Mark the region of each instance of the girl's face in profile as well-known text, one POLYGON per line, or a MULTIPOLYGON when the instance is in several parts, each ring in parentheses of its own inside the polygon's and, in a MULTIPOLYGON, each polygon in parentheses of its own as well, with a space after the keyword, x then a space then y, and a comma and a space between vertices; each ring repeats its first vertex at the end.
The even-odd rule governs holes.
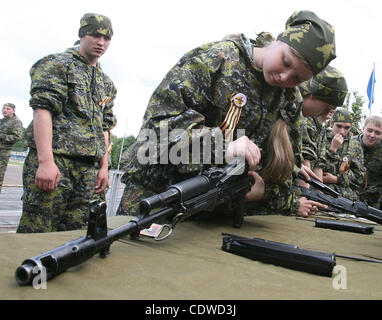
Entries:
POLYGON ((331 105, 328 103, 322 100, 318 99, 311 95, 310 96, 304 97, 304 101, 302 111, 304 117, 314 117, 318 116, 327 117, 330 112, 331 112, 331 117, 336 110, 336 106, 331 105))
POLYGON ((295 55, 290 46, 278 40, 269 47, 264 57, 263 64, 263 70, 265 81, 271 86, 277 86, 287 88, 291 88, 295 87, 301 83, 310 79, 313 75, 312 71, 308 67, 301 58, 295 55))

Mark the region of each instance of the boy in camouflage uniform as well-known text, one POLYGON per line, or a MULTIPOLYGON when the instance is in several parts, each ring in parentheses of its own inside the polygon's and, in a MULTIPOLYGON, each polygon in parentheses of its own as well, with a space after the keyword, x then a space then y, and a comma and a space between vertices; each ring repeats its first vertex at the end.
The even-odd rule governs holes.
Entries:
MULTIPOLYGON (((342 106, 348 91, 345 78, 339 70, 328 65, 324 70, 312 78, 311 80, 300 85, 299 89, 304 100, 303 112, 304 118, 303 151, 304 164, 313 169, 318 159, 322 157, 325 145, 324 143, 325 129, 322 124, 327 117, 331 118, 334 113, 336 108, 342 106), (311 110, 322 109, 321 113, 313 118, 311 110)), ((322 174, 319 176, 322 178, 322 174)))
POLYGON ((357 137, 352 137, 349 133, 353 121, 349 112, 343 108, 338 108, 330 121, 331 130, 327 130, 325 141, 326 149, 325 156, 317 163, 317 167, 323 168, 323 182, 340 193, 345 197, 353 201, 359 199, 359 189, 364 179, 364 159, 363 150, 360 142, 357 137))
POLYGON ((358 138, 362 145, 364 153, 364 165, 366 170, 365 175, 365 180, 360 189, 360 201, 367 201, 369 205, 382 210, 382 143, 382 117, 378 116, 371 116, 366 119, 362 134, 360 134, 358 138))
POLYGON ((22 123, 16 115, 15 112, 15 105, 11 103, 4 104, 2 109, 2 113, 4 117, 0 120, 0 192, 1 192, 4 176, 12 149, 13 145, 22 138, 23 132, 23 127, 22 123))
POLYGON ((112 81, 102 70, 98 61, 108 48, 113 32, 110 19, 101 15, 89 13, 82 17, 79 30, 79 47, 70 48, 63 53, 53 54, 43 58, 34 64, 29 72, 32 80, 30 105, 34 110, 34 119, 26 131, 30 150, 24 165, 23 178, 24 187, 23 204, 23 212, 17 232, 47 232, 79 229, 87 225, 89 204, 93 199, 98 199, 108 185, 108 161, 106 152, 108 137, 107 132, 113 124, 113 102, 116 95, 116 89, 112 81))
MULTIPOLYGON (((197 138, 213 137, 226 128, 232 130, 245 129, 245 136, 229 139, 225 136, 228 147, 223 151, 232 156, 241 156, 246 159, 256 180, 255 186, 263 189, 257 198, 269 203, 274 200, 274 188, 290 188, 290 179, 281 184, 271 183, 261 186, 261 178, 254 170, 260 172, 264 166, 267 154, 269 134, 273 125, 281 119, 289 126, 297 166, 301 168, 301 111, 302 99, 295 87, 323 69, 335 56, 334 28, 310 11, 298 11, 288 19, 286 31, 279 35, 277 40, 263 49, 255 40, 248 39, 242 34, 228 36, 220 41, 208 43, 186 53, 176 65, 172 68, 152 95, 145 113, 142 128, 135 142, 124 155, 125 173, 122 179, 126 186, 120 205, 119 214, 137 214, 139 200, 152 194, 162 192, 170 185, 199 174, 204 160, 194 163, 188 157, 184 162, 172 163, 167 161, 172 147, 183 141, 190 151, 193 143, 202 144, 197 138), (152 151, 152 161, 144 163, 138 159, 148 150, 152 151), (288 51, 286 61, 281 60, 281 54, 284 49, 288 51), (184 136, 176 134, 173 129, 183 128, 184 136), (291 67, 290 57, 296 65, 291 67), (168 138, 163 133, 170 132, 168 138), (289 55, 293 47, 293 56, 289 55), (229 115, 233 115, 232 119, 227 119, 229 115), (325 48, 324 55, 321 48, 325 48), (305 58, 306 64, 302 63, 305 58)), ((210 164, 219 164, 212 143, 210 164)), ((255 200, 251 195, 248 204, 255 200)))
MULTIPOLYGON (((325 150, 324 136, 325 138, 325 129, 321 124, 319 120, 325 118, 334 111, 336 107, 342 105, 347 93, 347 88, 346 81, 340 71, 328 65, 325 69, 316 75, 310 80, 305 82, 298 87, 303 98, 303 106, 302 111, 304 118, 302 129, 302 153, 304 164, 309 168, 313 169, 316 163, 325 150)), ((307 216, 320 208, 325 208, 320 204, 300 196, 299 179, 295 179, 293 188, 287 192, 292 191, 293 195, 293 202, 284 206, 284 213, 288 214, 293 213, 302 216, 307 216), (290 208, 288 213, 288 207, 290 208)), ((323 178, 321 173, 318 177, 323 178)), ((280 198, 286 198, 285 196, 280 198)))

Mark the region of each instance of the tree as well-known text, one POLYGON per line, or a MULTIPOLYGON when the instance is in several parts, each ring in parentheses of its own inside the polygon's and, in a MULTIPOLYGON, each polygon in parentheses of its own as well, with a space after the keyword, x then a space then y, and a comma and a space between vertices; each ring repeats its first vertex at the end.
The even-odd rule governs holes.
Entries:
POLYGON ((345 99, 345 102, 343 107, 350 111, 352 113, 353 123, 353 127, 354 127, 359 131, 361 131, 361 127, 366 117, 362 112, 364 103, 365 101, 362 95, 359 94, 357 90, 352 90, 354 91, 349 91, 345 99))
POLYGON ((117 170, 118 166, 118 163, 121 151, 122 144, 123 142, 123 149, 122 154, 135 140, 134 136, 130 135, 130 136, 125 137, 125 139, 117 137, 118 136, 113 136, 112 140, 113 144, 111 155, 112 168, 117 170))

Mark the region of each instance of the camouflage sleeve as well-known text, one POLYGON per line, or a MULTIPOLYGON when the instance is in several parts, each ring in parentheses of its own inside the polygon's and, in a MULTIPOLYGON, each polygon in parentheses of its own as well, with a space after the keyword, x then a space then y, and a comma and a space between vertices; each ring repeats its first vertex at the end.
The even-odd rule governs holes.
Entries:
POLYGON ((301 96, 297 95, 292 103, 295 107, 295 114, 293 117, 293 121, 287 121, 291 141, 293 150, 295 157, 295 165, 299 168, 301 168, 303 163, 303 137, 305 128, 304 119, 305 119, 302 114, 302 108, 303 104, 301 96))
MULTIPOLYGON (((320 163, 319 162, 319 167, 323 169, 324 172, 334 173, 337 172, 337 168, 338 164, 342 161, 340 152, 335 152, 330 149, 331 144, 331 140, 326 137, 325 140, 325 154, 323 158, 322 156, 320 163)), ((327 136, 331 135, 327 132, 327 136)))
POLYGON ((294 192, 292 187, 293 181, 292 177, 283 184, 278 184, 267 182, 265 185, 265 194, 263 200, 268 210, 269 211, 275 214, 289 215, 293 213, 298 209, 300 204, 299 200, 299 196, 294 192))
POLYGON ((0 142, 7 144, 13 144, 20 140, 22 138, 23 134, 23 126, 20 120, 15 120, 8 133, 4 134, 0 134, 0 142))
POLYGON ((297 120, 294 124, 295 128, 294 129, 292 128, 291 132, 295 131, 296 133, 295 135, 291 134, 293 150, 294 150, 295 160, 295 165, 299 168, 301 168, 304 160, 303 155, 302 133, 302 129, 303 127, 302 122, 302 117, 301 120, 297 120))
POLYGON ((4 133, 0 133, 0 142, 6 144, 10 145, 15 143, 21 139, 23 135, 23 126, 21 121, 17 119, 13 121, 12 120, 12 125, 9 126, 4 133))
POLYGON ((108 91, 107 95, 110 99, 110 102, 107 103, 103 111, 103 131, 107 131, 109 130, 116 125, 116 118, 113 113, 113 110, 114 102, 117 92, 117 90, 113 83, 110 79, 108 79, 107 90, 108 91))
POLYGON ((314 137, 316 136, 316 131, 314 126, 312 123, 311 119, 305 118, 303 122, 303 125, 301 129, 302 131, 302 153, 304 160, 316 161, 317 159, 317 147, 316 142, 314 137))
POLYGON ((30 92, 31 96, 30 101, 30 105, 33 109, 38 108, 43 108, 48 110, 54 114, 60 114, 64 104, 68 98, 67 68, 65 62, 61 59, 63 55, 50 55, 43 58, 34 64, 30 70, 31 84, 30 92))
POLYGON ((327 147, 325 143, 325 131, 323 128, 319 134, 316 139, 317 147, 317 152, 316 150, 317 156, 317 160, 313 163, 312 168, 323 168, 325 162, 325 158, 326 150, 327 147))
POLYGON ((364 180, 364 159, 363 150, 362 146, 360 142, 356 137, 352 137, 349 142, 349 146, 346 153, 342 156, 346 157, 349 161, 349 170, 339 174, 338 179, 338 185, 341 187, 349 187, 354 190, 358 190, 363 182, 364 180))
MULTIPOLYGON (((161 137, 161 132, 167 132, 166 147, 159 143, 156 152, 158 159, 166 153, 174 146, 182 148, 182 145, 194 147, 195 143, 190 143, 199 141, 200 146, 205 137, 213 137, 216 127, 210 125, 206 120, 206 114, 219 112, 214 108, 215 83, 221 74, 227 76, 231 74, 233 62, 239 59, 239 50, 231 41, 200 47, 186 54, 168 73, 152 95, 145 113, 143 126, 136 140, 146 142, 147 129, 154 130, 157 137, 161 137)), ((186 172, 200 170, 199 166, 192 163, 202 163, 194 159, 189 159, 188 164, 184 160, 178 167, 179 172, 186 172)), ((215 140, 211 138, 211 154, 214 158, 215 140)), ((195 152, 189 152, 188 156, 194 156, 195 152)), ((138 142, 135 148, 140 148, 138 142)))

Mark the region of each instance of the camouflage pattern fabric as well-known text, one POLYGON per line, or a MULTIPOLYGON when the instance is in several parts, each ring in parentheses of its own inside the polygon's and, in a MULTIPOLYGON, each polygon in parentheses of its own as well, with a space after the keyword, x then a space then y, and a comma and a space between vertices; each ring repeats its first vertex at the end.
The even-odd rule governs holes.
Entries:
POLYGON ((353 121, 352 117, 350 113, 347 109, 343 108, 337 108, 335 113, 333 114, 332 119, 333 123, 336 122, 353 123, 353 121))
POLYGON ((271 43, 275 40, 273 36, 270 32, 260 32, 260 33, 256 35, 256 42, 257 46, 261 47, 265 47, 271 43))
POLYGON ((265 192, 264 197, 261 201, 245 202, 245 208, 247 215, 272 214, 276 214, 289 215, 293 213, 298 209, 300 205, 299 198, 299 193, 295 191, 295 184, 297 176, 295 172, 292 177, 288 179, 282 184, 278 184, 271 182, 265 182, 265 192))
POLYGON ((362 133, 358 138, 363 147, 364 157, 364 165, 366 170, 367 182, 367 186, 365 189, 365 183, 361 184, 360 195, 360 201, 367 201, 369 205, 382 210, 382 146, 381 142, 374 146, 369 147, 365 146, 362 142, 362 133))
POLYGON ((11 103, 6 103, 2 106, 7 106, 12 108, 13 109, 17 108, 16 107, 15 104, 11 103))
POLYGON ((319 122, 316 118, 304 118, 304 124, 303 128, 304 132, 302 139, 302 143, 303 145, 302 149, 302 153, 304 160, 310 160, 311 168, 313 169, 318 161, 324 157, 326 145, 324 140, 326 131, 324 127, 319 122))
MULTIPOLYGON (((339 70, 328 65, 323 71, 312 77, 312 79, 301 84, 298 87, 303 98, 312 96, 316 99, 323 101, 334 106, 342 106, 343 103, 348 91, 345 78, 339 70)), ((314 163, 324 156, 325 148, 325 144, 323 144, 325 134, 325 130, 316 118, 308 118, 304 120, 303 147, 303 158, 310 161, 313 169, 314 163)))
POLYGON ((7 169, 8 163, 9 158, 12 150, 10 149, 8 149, 0 148, 0 193, 2 188, 5 173, 7 169))
POLYGON ((55 162, 61 174, 60 180, 58 185, 52 192, 46 192, 38 188, 34 183, 36 171, 38 167, 38 161, 35 149, 31 149, 24 164, 23 177, 24 192, 23 197, 23 213, 17 231, 19 233, 53 232, 80 229, 86 226, 88 221, 89 205, 92 200, 101 200, 102 196, 94 194, 94 187, 98 174, 98 170, 94 164, 70 159, 59 155, 55 155, 55 162))
MULTIPOLYGON (((310 96, 335 106, 342 105, 343 102, 347 93, 347 86, 346 81, 341 72, 335 68, 328 66, 323 70, 315 75, 309 80, 299 85, 298 88, 303 98, 310 96)), ((315 118, 304 118, 302 129, 302 155, 305 160, 309 160, 311 169, 314 169, 319 162, 325 159, 325 147, 326 149, 325 139, 326 131, 324 126, 315 118)), ((296 199, 301 195, 301 191, 298 185, 298 180, 295 180, 288 190, 292 190, 296 199)), ((298 209, 298 205, 293 204, 291 208, 293 208, 298 209)))
POLYGON ((22 123, 16 115, 13 115, 15 116, 9 118, 5 117, 0 120, 0 148, 7 149, 12 149, 13 145, 22 138, 23 132, 23 125, 22 123))
MULTIPOLYGON (((103 132, 108 130, 114 124, 112 107, 116 93, 116 88, 110 79, 102 70, 99 64, 95 67, 91 66, 80 54, 77 48, 70 48, 64 53, 50 55, 40 60, 31 67, 30 74, 32 80, 30 94, 31 94, 30 105, 33 109, 42 108, 49 110, 52 115, 53 139, 52 143, 53 153, 75 157, 94 157, 97 161, 101 159, 106 151, 103 132)), ((26 131, 28 146, 35 148, 33 133, 33 120, 26 131)))
POLYGON ((313 77, 309 80, 299 85, 298 87, 303 97, 313 95, 315 98, 334 106, 342 106, 344 102, 346 96, 348 92, 347 84, 345 79, 342 73, 337 69, 328 65, 325 69, 313 77))
POLYGON ((40 60, 32 66, 30 73, 32 81, 30 105, 33 109, 42 108, 50 111, 52 116, 52 127, 53 131, 52 144, 54 159, 61 173, 60 185, 52 192, 45 192, 36 188, 34 181, 37 168, 37 162, 34 150, 36 149, 33 134, 33 120, 26 132, 27 141, 32 150, 25 161, 23 176, 24 189, 23 204, 23 214, 18 232, 41 232, 79 229, 87 223, 88 203, 99 196, 94 194, 94 185, 97 177, 98 171, 94 164, 104 156, 106 149, 104 134, 114 123, 114 118, 112 110, 116 89, 109 77, 103 72, 99 64, 93 68, 79 53, 78 49, 70 48, 64 53, 50 55, 40 60))
MULTIPOLYGON (((290 133, 298 166, 301 166, 301 114, 302 98, 297 90, 269 86, 265 83, 262 71, 255 68, 252 54, 254 41, 240 34, 225 37, 222 41, 208 43, 186 53, 168 73, 152 95, 145 113, 141 130, 135 142, 123 155, 122 168, 125 172, 122 180, 126 185, 119 212, 134 214, 141 196, 151 192, 155 193, 162 192, 170 185, 198 174, 202 167, 203 159, 193 163, 191 159, 178 164, 160 164, 161 155, 166 154, 184 138, 189 142, 189 156, 193 155, 191 148, 192 142, 202 144, 196 139, 212 136, 223 121, 229 109, 232 94, 237 92, 245 95, 247 102, 242 109, 242 114, 236 129, 244 129, 246 135, 256 143, 266 154, 267 140, 271 126, 281 116, 290 127, 290 133), (153 146, 155 161, 142 165, 138 159, 139 150, 153 146), (186 130, 187 136, 171 135, 172 129, 181 128, 186 130), (154 141, 148 141, 146 129, 152 129, 155 133, 154 141), (161 142, 161 130, 168 128, 169 138, 161 142)), ((216 164, 215 144, 211 144, 211 163, 216 164)))
POLYGON ((23 132, 23 124, 15 114, 14 116, 9 118, 5 117, 0 120, 0 190, 1 192, 5 172, 7 168, 8 161, 10 156, 13 145, 22 138, 23 132))
POLYGON ((91 13, 87 13, 81 18, 80 22, 80 26, 78 34, 80 38, 86 35, 91 35, 98 34, 106 36, 111 39, 113 34, 112 24, 110 19, 103 15, 91 13))
POLYGON ((310 11, 295 11, 286 23, 286 30, 278 36, 278 40, 286 43, 302 55, 307 61, 311 67, 314 74, 316 74, 323 70, 332 60, 336 58, 335 37, 335 30, 330 24, 320 18, 314 13, 310 11))
POLYGON ((325 141, 326 148, 325 158, 319 163, 316 165, 322 168, 324 172, 330 173, 338 177, 338 184, 326 184, 330 187, 338 191, 345 197, 353 201, 359 199, 359 190, 364 180, 364 156, 362 146, 358 138, 356 137, 352 137, 348 134, 345 138, 341 148, 334 152, 330 149, 331 142, 333 137, 330 131, 327 131, 325 141), (341 173, 340 170, 344 162, 348 162, 349 166, 347 170, 341 173))

